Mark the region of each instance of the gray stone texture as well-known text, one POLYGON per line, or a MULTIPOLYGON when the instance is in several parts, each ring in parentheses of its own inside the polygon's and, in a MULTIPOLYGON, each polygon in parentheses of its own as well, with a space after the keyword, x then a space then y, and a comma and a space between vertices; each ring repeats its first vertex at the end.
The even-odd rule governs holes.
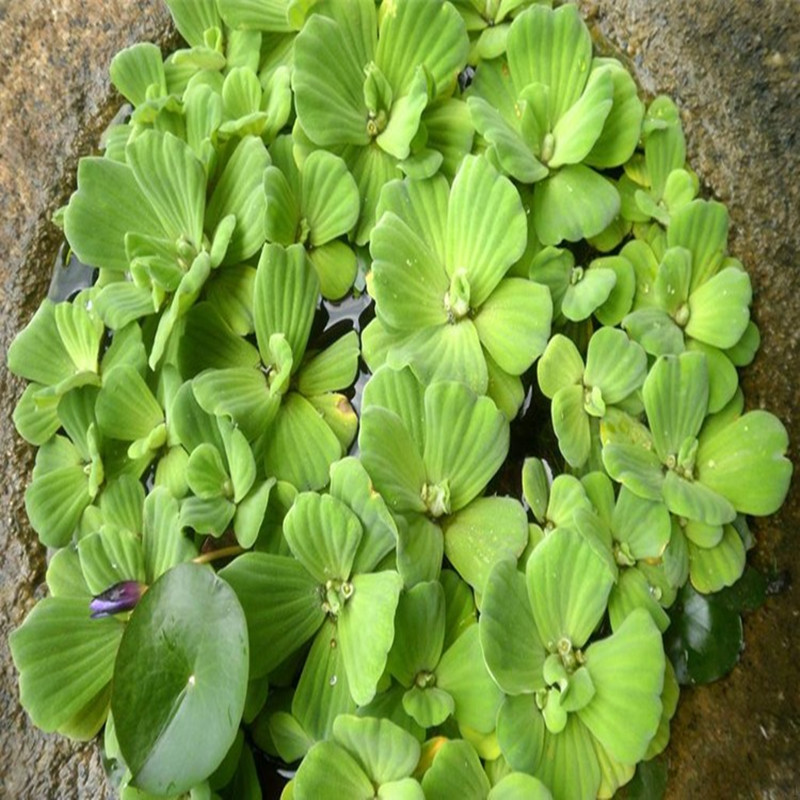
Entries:
MULTIPOLYGON (((687 131, 690 161, 703 181, 705 194, 728 203, 732 220, 730 250, 748 266, 754 286, 753 314, 763 333, 763 345, 755 363, 744 372, 743 381, 749 408, 768 407, 782 419, 791 436, 790 458, 797 463, 800 434, 798 385, 800 321, 800 161, 797 138, 800 103, 800 17, 796 0, 578 0, 601 48, 624 56, 647 96, 668 93, 679 103, 687 131)), ((4 256, 0 263, 0 353, 4 364, 7 346, 44 297, 60 235, 48 219, 73 191, 78 157, 95 151, 99 136, 120 102, 108 86, 107 67, 116 50, 143 39, 166 43, 171 35, 165 6, 157 0, 0 0, 0 242, 4 256)), ((796 641, 800 623, 800 549, 795 540, 800 530, 800 496, 795 481, 787 504, 778 514, 755 525, 758 546, 750 558, 759 569, 788 579, 788 586, 745 620, 746 650, 730 677, 711 686, 683 691, 669 746, 669 798, 792 798, 800 794, 800 650, 796 641)), ((34 729, 19 706, 15 672, 6 638, 44 592, 44 555, 24 516, 23 492, 33 463, 33 451, 15 436, 10 416, 22 385, 4 369, 0 373, 4 424, 0 429, 0 445, 4 463, 0 545, 0 800, 113 797, 105 784, 97 746, 77 746, 34 729)))

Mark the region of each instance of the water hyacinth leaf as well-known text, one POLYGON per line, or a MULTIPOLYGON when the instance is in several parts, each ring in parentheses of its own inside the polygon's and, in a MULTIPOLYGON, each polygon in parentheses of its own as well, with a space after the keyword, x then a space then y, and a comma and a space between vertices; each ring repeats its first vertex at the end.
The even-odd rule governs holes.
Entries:
POLYGON ((549 492, 549 481, 545 466, 541 459, 530 457, 524 460, 522 474, 522 488, 524 500, 530 507, 535 519, 540 522, 544 521, 547 508, 549 492))
POLYGON ((286 0, 218 0, 217 4, 219 12, 226 24, 233 29, 238 29, 277 32, 288 32, 292 30, 288 13, 290 5, 286 0))
POLYGON ((569 464, 575 467, 583 465, 589 457, 591 449, 591 435, 590 424, 584 408, 584 390, 581 385, 564 387, 556 393, 551 404, 551 416, 560 451, 569 464))
POLYGON ((555 142, 552 157, 547 163, 550 168, 555 169, 566 164, 576 164, 582 162, 597 143, 612 106, 613 92, 613 82, 611 70, 601 66, 592 70, 582 95, 555 123, 552 132, 555 142))
MULTIPOLYGON (((255 347, 232 330, 220 314, 215 305, 209 302, 201 302, 191 308, 185 318, 185 323, 178 347, 178 364, 182 375, 188 378, 194 377, 206 369, 221 369, 241 367, 255 368, 259 366, 261 362, 258 351, 255 347)), ((221 274, 228 273, 228 267, 221 274)))
POLYGON ((221 28, 221 21, 215 0, 169 0, 169 9, 176 26, 182 37, 194 48, 205 44, 204 34, 209 28, 221 28))
POLYGON ((47 587, 50 593, 54 597, 77 598, 85 601, 87 606, 92 597, 82 573, 77 549, 66 547, 54 553, 47 567, 46 576, 47 587))
POLYGON ((404 686, 411 686, 420 672, 433 672, 439 662, 443 648, 445 629, 445 592, 438 581, 419 582, 400 596, 395 619, 395 638, 390 652, 387 666, 392 675, 404 686))
POLYGON ((254 332, 253 311, 253 300, 256 270, 246 265, 228 266, 225 270, 217 271, 204 287, 204 294, 209 304, 215 308, 219 317, 239 336, 245 336, 254 332))
POLYGON ((532 773, 538 770, 545 742, 545 722, 532 693, 527 693, 506 697, 498 713, 497 724, 497 737, 503 756, 512 769, 532 773))
POLYGON ((581 272, 573 271, 572 275, 576 278, 580 275, 579 279, 571 282, 563 296, 561 303, 561 312, 568 319, 574 322, 578 322, 588 318, 598 308, 606 303, 616 283, 616 272, 599 267, 581 272))
POLYGON ((162 238, 165 231, 144 189, 139 186, 130 167, 106 158, 81 158, 78 168, 78 190, 71 198, 64 216, 64 230, 71 247, 82 263, 117 271, 126 271, 129 266, 124 237, 131 231, 162 238))
POLYGON ((632 339, 640 344, 651 355, 658 356, 681 353, 684 349, 684 335, 682 330, 671 318, 667 313, 657 308, 641 308, 632 312, 622 319, 622 325, 632 339))
POLYGON ((565 240, 572 242, 598 235, 613 221, 620 209, 620 197, 612 183, 582 164, 566 166, 537 185, 534 201, 534 218, 537 235, 544 245, 556 245, 565 240))
POLYGON ((293 554, 320 584, 333 580, 345 581, 351 576, 352 565, 362 534, 360 522, 353 512, 341 501, 328 495, 320 495, 313 492, 305 492, 298 495, 284 522, 284 534, 293 554))
POLYGON ((285 250, 281 245, 267 244, 263 249, 256 275, 254 304, 255 329, 262 358, 265 364, 271 364, 269 345, 270 337, 277 332, 283 334, 291 347, 293 358, 293 371, 299 367, 307 342, 316 306, 319 283, 302 246, 294 245, 285 250))
POLYGON ((472 624, 453 644, 443 655, 436 671, 437 686, 450 694, 455 702, 454 715, 460 726, 466 726, 481 733, 490 733, 495 730, 497 714, 503 699, 503 694, 494 681, 486 668, 479 636, 479 627, 472 624))
POLYGON ((448 98, 444 97, 428 107, 423 113, 421 121, 427 134, 428 146, 443 156, 441 171, 449 180, 453 178, 464 156, 471 151, 475 132, 471 121, 469 107, 463 100, 454 97, 448 98))
POLYGON ((550 171, 536 157, 517 129, 508 123, 502 114, 491 104, 481 97, 471 95, 467 102, 475 128, 493 148, 493 152, 503 171, 517 180, 526 183, 533 183, 541 180, 547 176, 550 171))
POLYGON ((356 760, 344 749, 331 741, 323 741, 314 745, 304 758, 293 781, 292 797, 296 800, 313 800, 330 797, 367 797, 374 796, 375 791, 371 781, 356 760))
POLYGON ((690 579, 694 588, 704 594, 716 592, 734 584, 743 574, 746 561, 746 551, 741 538, 732 525, 725 525, 722 540, 712 548, 702 548, 688 541, 690 572, 690 579))
POLYGON ((499 367, 489 354, 485 352, 487 372, 488 376, 487 395, 510 421, 516 416, 525 399, 525 389, 519 376, 511 375, 499 367))
POLYGON ((615 577, 609 572, 604 561, 578 533, 565 528, 557 535, 546 538, 533 552, 526 567, 526 581, 534 619, 543 642, 556 644, 566 637, 574 647, 582 647, 601 619, 615 577), (568 571, 565 565, 572 565, 568 571))
POLYGON ((139 538, 131 532, 106 525, 101 531, 90 534, 79 541, 78 548, 82 570, 88 587, 92 595, 99 595, 114 585, 127 581, 135 581, 141 584, 145 582, 145 573, 144 556, 139 538))
POLYGON ((122 281, 108 284, 99 291, 95 299, 95 307, 99 316, 108 327, 113 330, 119 329, 131 322, 152 314, 157 310, 154 306, 152 293, 147 287, 140 287, 126 281, 122 281))
POLYGON ((726 354, 735 366, 740 367, 749 365, 753 360, 760 346, 761 338, 758 328, 751 319, 741 338, 734 347, 727 349, 726 354))
POLYGON ((229 417, 243 432, 249 441, 253 441, 261 435, 275 416, 280 405, 280 398, 269 395, 266 379, 261 371, 249 368, 230 368, 228 369, 210 369, 203 372, 192 380, 193 392, 200 407, 209 414, 229 417))
POLYGON ((119 92, 136 107, 145 103, 149 93, 155 92, 157 97, 166 94, 166 83, 161 52, 156 45, 149 43, 139 43, 118 52, 112 60, 109 69, 111 80, 119 92))
POLYGON ((289 763, 302 759, 314 744, 315 740, 305 731, 301 723, 290 713, 283 711, 277 711, 269 717, 269 732, 272 742, 272 746, 280 758, 289 763))
POLYGON ((625 764, 633 764, 642 759, 659 723, 662 709, 660 697, 663 688, 665 659, 659 630, 645 609, 637 609, 630 614, 620 628, 610 637, 590 646, 585 652, 586 668, 590 674, 596 690, 592 700, 577 712, 581 720, 614 758, 625 764))
POLYGON ((345 503, 358 517, 362 526, 363 534, 352 565, 353 573, 370 572, 397 544, 397 528, 384 500, 374 489, 367 473, 361 461, 350 456, 334 463, 330 471, 330 494, 345 503))
POLYGON ((379 797, 383 800, 424 800, 425 795, 420 785, 415 779, 409 777, 403 779, 382 784, 379 790, 379 797))
POLYGON ((338 616, 339 638, 351 696, 358 705, 363 705, 371 701, 376 692, 378 682, 386 666, 387 656, 394 638, 394 616, 403 582, 397 572, 386 571, 354 576, 352 580, 353 593, 338 616))
POLYGON ((636 343, 631 341, 624 332, 618 329, 604 327, 594 333, 589 342, 584 380, 587 387, 599 387, 602 391, 604 403, 611 404, 619 403, 641 386, 647 374, 647 359, 644 350, 636 343))
POLYGON ((217 496, 205 498, 191 496, 184 499, 181 504, 180 519, 181 526, 193 529, 196 533, 209 534, 215 537, 220 537, 227 531, 236 511, 236 507, 234 503, 222 496, 217 496))
POLYGON ((608 58, 594 58, 593 69, 599 68, 609 70, 613 84, 613 103, 600 135, 584 162, 598 168, 614 167, 625 163, 633 154, 640 137, 641 126, 644 115, 644 105, 639 98, 635 82, 626 69, 617 60, 608 58))
POLYGON ((626 545, 635 559, 650 559, 659 557, 670 540, 670 520, 668 512, 662 503, 649 501, 638 496, 626 488, 622 486, 612 515, 612 526, 616 540, 626 545))
POLYGON ((48 732, 58 730, 95 699, 112 678, 115 658, 124 627, 117 619, 90 620, 86 598, 54 597, 41 600, 28 615, 22 625, 10 634, 9 641, 12 656, 19 673, 21 703, 38 727, 48 732))
POLYGON ((748 514, 763 515, 774 513, 779 507, 787 493, 792 471, 792 464, 785 456, 788 445, 786 430, 778 419, 766 411, 757 410, 748 413, 707 436, 702 436, 697 455, 697 479, 706 486, 729 500, 737 511, 748 514), (758 480, 753 480, 753 475, 759 475, 758 480))
POLYGON ((443 538, 440 527, 422 514, 411 514, 406 518, 400 518, 398 522, 397 567, 406 587, 412 587, 419 582, 437 580, 440 573, 444 551, 443 538))
POLYGON ((339 393, 328 393, 320 395, 316 395, 309 398, 309 402, 321 416, 326 424, 340 442, 342 452, 349 450, 355 439, 358 428, 358 417, 346 395, 339 393))
POLYGON ((282 404, 280 412, 272 424, 264 449, 265 462, 268 475, 293 484, 299 491, 320 489, 327 484, 330 465, 342 456, 342 447, 336 435, 307 400, 295 392, 290 392, 282 404))
POLYGON ((314 14, 307 22, 295 41, 293 83, 298 119, 304 130, 313 141, 323 147, 336 144, 366 145, 370 142, 366 122, 368 112, 363 97, 364 67, 372 59, 375 43, 375 10, 368 3, 357 2, 348 15, 339 15, 337 19, 314 14))
POLYGON ((542 670, 547 653, 540 639, 533 616, 523 575, 517 570, 516 563, 510 559, 498 563, 490 573, 482 599, 481 614, 478 626, 481 645, 488 670, 499 687, 508 695, 527 694, 545 687, 542 676, 542 670))
POLYGON ((370 292, 375 299, 378 319, 384 324, 397 330, 414 330, 421 327, 445 324, 448 319, 443 300, 449 288, 449 280, 441 264, 427 242, 421 239, 406 222, 391 211, 386 211, 374 229, 370 242, 370 250, 373 260, 370 292))
POLYGON ((507 178, 500 176, 485 158, 466 156, 453 183, 448 206, 446 249, 446 268, 451 281, 458 270, 465 269, 470 291, 469 300, 471 307, 478 308, 487 300, 509 268, 524 252, 527 235, 527 221, 518 192, 507 178), (492 216, 486 216, 485 208, 493 208, 492 216))
MULTIPOLYGON (((288 246, 295 242, 300 229, 301 215, 298 197, 284 172, 276 164, 266 169, 264 173, 264 189, 267 201, 265 221, 266 237, 268 241, 288 246)), ((296 167, 292 160, 290 167, 296 173, 296 167)))
POLYGON ((552 316, 552 303, 549 291, 544 286, 519 278, 508 278, 501 281, 475 317, 474 322, 482 344, 501 369, 513 375, 521 375, 544 350, 547 344, 552 316))
POLYGON ((708 397, 708 377, 705 359, 700 353, 685 353, 679 356, 663 356, 658 359, 645 380, 642 392, 655 446, 660 458, 665 462, 670 455, 676 456, 686 440, 696 437, 706 414, 708 397))
POLYGON ((232 500, 238 504, 249 492, 256 478, 257 468, 252 451, 245 437, 240 430, 234 427, 226 420, 220 419, 218 424, 225 446, 224 450, 232 485, 232 500))
POLYGON ((630 312, 633 302, 636 289, 635 273, 632 265, 627 259, 621 256, 610 256, 593 260, 590 270, 595 267, 606 270, 612 270, 615 274, 616 278, 614 286, 605 302, 593 312, 602 325, 612 327, 620 324, 626 315, 630 312))
POLYGON ((664 480, 663 468, 657 454, 650 449, 638 444, 629 444, 618 442, 611 442, 604 445, 602 453, 603 464, 610 477, 621 483, 642 498, 656 501, 661 499, 664 480))
POLYGON ((632 612, 638 608, 643 608, 648 612, 662 634, 669 625, 669 617, 653 596, 653 589, 645 576, 638 568, 621 569, 617 583, 612 590, 609 599, 609 617, 612 628, 615 632, 619 630, 621 626, 632 612))
POLYGON ((516 560, 528 541, 527 518, 523 506, 512 498, 491 497, 477 499, 444 520, 442 527, 444 535, 444 547, 447 558, 464 580, 478 592, 483 593, 488 575, 497 562, 510 557, 516 560))
POLYGON ((423 688, 415 684, 403 695, 403 709, 415 722, 425 729, 443 724, 453 713, 455 708, 454 699, 450 693, 437 686, 431 686, 423 688))
POLYGON ((326 621, 315 638, 305 664, 292 701, 292 712, 313 742, 331 737, 334 720, 341 714, 353 714, 356 706, 350 696, 334 622, 326 621))
POLYGON ((580 18, 576 7, 567 6, 554 12, 540 5, 534 5, 516 19, 509 32, 508 45, 509 66, 516 86, 520 89, 533 83, 540 83, 550 87, 549 119, 556 121, 579 99, 587 80, 592 47, 588 30, 580 18), (569 58, 563 58, 561 53, 569 53, 569 58))
POLYGON ((359 441, 362 461, 378 491, 385 499, 391 509, 402 512, 411 511, 424 512, 426 507, 421 497, 421 492, 426 480, 425 464, 409 431, 397 415, 376 405, 366 408, 362 414, 359 441))
POLYGON ((670 611, 671 623, 665 637, 664 647, 675 668, 676 678, 681 685, 712 682, 726 675, 737 662, 744 643, 742 621, 738 610, 730 608, 723 600, 723 593, 706 596, 698 592, 688 583, 679 593, 677 602, 670 611))
POLYGON ((169 133, 163 134, 156 131, 145 131, 126 146, 126 157, 136 178, 169 237, 176 241, 183 237, 197 250, 202 244, 206 178, 203 167, 186 143, 169 133))
POLYGON ((733 521, 736 515, 735 507, 724 497, 700 482, 696 481, 689 481, 672 471, 667 471, 662 489, 664 501, 672 514, 691 520, 697 520, 708 525, 716 526, 733 521))
POLYGON ((270 158, 261 138, 246 135, 238 144, 217 181, 206 210, 206 225, 213 230, 227 215, 235 215, 236 225, 221 264, 228 265, 238 264, 254 255, 265 242, 264 223, 267 201, 263 188, 263 176, 270 162, 270 158))
POLYGON ((223 759, 235 737, 244 706, 248 671, 248 641, 245 617, 233 591, 210 570, 194 565, 180 565, 161 577, 142 598, 124 633, 116 665, 112 704, 119 746, 139 788, 152 792, 185 791, 212 772, 223 759), (180 768, 175 769, 175 753, 189 746, 191 751, 181 757, 180 768))
POLYGON ((320 284, 320 291, 326 299, 337 300, 344 297, 352 286, 357 274, 358 268, 357 259, 354 250, 342 241, 335 240, 326 243, 310 251, 308 255, 312 265, 316 271, 320 284))
POLYGON ((359 352, 358 337, 355 331, 351 331, 338 338, 329 347, 306 360, 297 376, 297 390, 306 397, 344 389, 352 384, 357 374, 359 352))
POLYGON ((319 584, 300 563, 290 558, 263 553, 250 553, 240 556, 220 572, 220 576, 232 586, 244 610, 247 621, 249 639, 252 643, 250 661, 250 678, 266 675, 312 636, 319 628, 325 618, 319 593, 319 584))
POLYGON ((550 340, 537 366, 537 377, 540 388, 545 396, 552 399, 560 389, 567 387, 581 384, 584 371, 584 364, 579 352, 572 340, 562 334, 556 333, 550 340))
POLYGON ((193 543, 183 535, 180 523, 180 511, 178 501, 164 487, 155 487, 147 496, 144 502, 142 546, 145 558, 146 582, 152 583, 173 566, 196 556, 196 549, 193 543))
POLYGON ((710 278, 693 292, 688 301, 690 316, 685 329, 686 334, 714 346, 724 349, 731 347, 739 341, 749 322, 749 307, 752 297, 750 278, 747 273, 735 267, 728 267, 710 278))
POLYGON ((379 406, 393 413, 402 420, 411 435, 417 450, 422 451, 424 446, 424 400, 425 388, 409 366, 398 370, 386 367, 374 372, 365 386, 362 404, 365 410, 371 406, 379 406))
POLYGON ((681 246, 692 252, 692 276, 690 291, 692 293, 716 273, 721 265, 727 246, 729 219, 726 207, 717 201, 694 200, 681 208, 672 215, 667 233, 667 247, 681 246))
POLYGON ((97 315, 87 310, 84 306, 77 302, 55 303, 54 310, 54 316, 57 332, 65 349, 77 372, 97 372, 98 358, 98 351, 104 331, 102 322, 97 315))
POLYGON ((552 800, 552 795, 545 785, 535 777, 519 772, 515 772, 506 776, 491 788, 486 800, 519 800, 524 797, 528 800, 552 800))
POLYGON ((7 357, 9 370, 20 377, 47 386, 56 385, 71 378, 75 372, 75 368, 61 340, 58 330, 55 313, 56 305, 46 298, 27 325, 15 338, 9 347, 7 357))
POLYGON ((446 800, 457 797, 467 800, 477 800, 486 798, 490 788, 490 783, 475 749, 469 742, 462 740, 448 740, 438 749, 431 765, 422 778, 422 786, 426 800, 446 800))
POLYGON ((210 499, 224 495, 228 497, 232 495, 233 489, 227 469, 219 450, 213 445, 207 443, 203 443, 193 450, 189 457, 187 465, 187 481, 191 491, 200 499, 210 499))
POLYGON ((97 398, 96 409, 98 423, 105 434, 112 438, 133 441, 147 436, 164 421, 164 412, 149 388, 136 369, 128 365, 120 364, 109 371, 104 377, 103 385, 97 398))
POLYGON ((424 460, 429 485, 442 485, 445 480, 449 483, 450 509, 456 511, 465 506, 479 494, 499 467, 508 452, 509 440, 508 422, 490 399, 475 396, 465 385, 452 382, 441 382, 430 385, 425 394, 425 433, 424 460))
POLYGON ((42 544, 49 547, 63 547, 68 543, 76 527, 85 508, 91 503, 92 497, 90 493, 87 476, 81 465, 61 467, 35 477, 25 492, 25 508, 32 527, 37 533, 42 544))
POLYGON ((359 200, 358 189, 343 160, 325 150, 317 150, 304 161, 302 172, 302 213, 308 224, 310 232, 309 241, 313 247, 318 247, 350 231, 358 220, 359 210, 359 200))
POLYGON ((238 504, 234 518, 234 531, 239 545, 247 549, 254 545, 259 535, 266 512, 272 487, 276 484, 273 479, 257 482, 246 496, 238 504))
POLYGON ((724 408, 733 397, 738 387, 738 374, 734 365, 726 354, 715 347, 708 345, 696 340, 690 339, 687 343, 687 350, 702 352, 705 356, 708 369, 709 387, 708 414, 714 414, 724 408))
POLYGON ((36 446, 41 446, 50 439, 57 432, 61 425, 57 412, 57 405, 53 403, 44 404, 37 401, 36 395, 43 388, 41 384, 32 383, 26 387, 15 407, 12 418, 17 431, 26 441, 36 446))

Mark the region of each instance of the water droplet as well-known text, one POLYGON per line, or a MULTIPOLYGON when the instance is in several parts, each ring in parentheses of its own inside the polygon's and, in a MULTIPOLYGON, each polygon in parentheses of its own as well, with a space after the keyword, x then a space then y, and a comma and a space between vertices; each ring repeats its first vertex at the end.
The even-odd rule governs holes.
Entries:
POLYGON ((332 687, 336 685, 338 680, 337 676, 336 675, 332 675, 329 682, 332 687))
POLYGON ((194 674, 193 674, 189 676, 187 683, 188 687, 194 687, 196 683, 196 679, 194 674))

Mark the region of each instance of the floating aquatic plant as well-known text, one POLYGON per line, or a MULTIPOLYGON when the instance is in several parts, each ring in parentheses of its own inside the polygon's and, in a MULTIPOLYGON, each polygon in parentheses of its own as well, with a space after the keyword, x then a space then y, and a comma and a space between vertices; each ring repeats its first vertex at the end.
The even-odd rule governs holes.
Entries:
POLYGON ((121 797, 260 798, 259 753, 293 768, 283 798, 377 797, 488 800, 609 797, 637 774, 641 784, 666 746, 681 684, 714 680, 733 667, 742 644, 741 614, 763 600, 763 579, 746 566, 750 516, 774 513, 792 477, 785 429, 767 410, 746 411, 736 370, 754 359, 760 336, 750 317, 751 279, 727 250, 728 216, 723 204, 699 198, 676 105, 662 96, 646 107, 621 63, 596 56, 575 6, 545 2, 453 0, 168 0, 185 47, 164 58, 155 45, 137 44, 113 58, 111 79, 132 108, 106 133, 104 154, 81 160, 75 193, 59 216, 72 253, 96 272, 74 297, 45 301, 8 350, 8 368, 28 382, 12 417, 20 434, 38 450, 25 502, 31 525, 51 552, 45 596, 10 638, 23 705, 38 726, 83 741, 103 731, 106 764, 121 797), (555 443, 545 462, 518 425, 544 409, 533 426, 555 443))

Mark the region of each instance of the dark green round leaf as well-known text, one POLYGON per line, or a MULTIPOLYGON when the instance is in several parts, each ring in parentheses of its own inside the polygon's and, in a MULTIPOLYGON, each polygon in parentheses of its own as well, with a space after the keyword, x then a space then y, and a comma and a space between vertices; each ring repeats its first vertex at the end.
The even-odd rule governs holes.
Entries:
POLYGON ((133 775, 132 784, 148 792, 160 794, 180 794, 200 782, 217 768, 233 743, 243 711, 247 688, 249 648, 244 614, 231 588, 207 568, 191 564, 182 564, 167 572, 148 590, 134 612, 122 640, 115 667, 112 707, 121 751, 133 775))

